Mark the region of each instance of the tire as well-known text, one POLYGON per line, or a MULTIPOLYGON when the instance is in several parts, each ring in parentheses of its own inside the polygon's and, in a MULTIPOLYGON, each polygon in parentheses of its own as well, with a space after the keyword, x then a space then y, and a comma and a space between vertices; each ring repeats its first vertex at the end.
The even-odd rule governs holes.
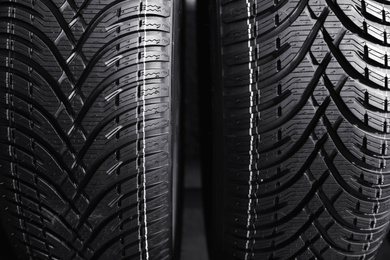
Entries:
POLYGON ((389 124, 388 45, 386 29, 390 20, 390 7, 387 2, 371 0, 355 1, 295 1, 215 0, 212 7, 215 62, 214 79, 214 152, 212 253, 215 259, 373 259, 387 233, 390 213, 389 124))
POLYGON ((106 0, 72 1, 54 0, 41 1, 29 0, 2 0, 0 4, 0 93, 0 192, 1 222, 18 259, 171 259, 177 250, 178 171, 179 111, 179 24, 180 0, 106 0))

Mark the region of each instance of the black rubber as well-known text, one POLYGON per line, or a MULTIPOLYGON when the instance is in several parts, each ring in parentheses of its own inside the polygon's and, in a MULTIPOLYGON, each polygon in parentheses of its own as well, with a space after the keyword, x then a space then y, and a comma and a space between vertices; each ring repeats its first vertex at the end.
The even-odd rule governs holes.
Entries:
POLYGON ((214 0, 212 6, 214 45, 214 127, 213 226, 211 249, 214 259, 373 259, 388 230, 390 211, 390 157, 389 148, 390 132, 389 91, 387 71, 389 67, 387 50, 389 46, 390 2, 373 0, 331 0, 309 1, 287 0, 214 0))
POLYGON ((17 256, 23 259, 171 259, 176 249, 178 160, 179 120, 179 24, 180 0, 2 0, 0 4, 0 182, 0 219, 17 256))

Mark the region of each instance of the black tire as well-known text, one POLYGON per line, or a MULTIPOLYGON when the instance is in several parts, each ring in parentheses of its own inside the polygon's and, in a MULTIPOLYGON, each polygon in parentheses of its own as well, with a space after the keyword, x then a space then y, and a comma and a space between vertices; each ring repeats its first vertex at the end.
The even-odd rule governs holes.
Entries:
POLYGON ((387 30, 390 22, 390 7, 387 1, 366 0, 346 1, 293 1, 217 0, 213 2, 215 63, 214 110, 214 185, 212 253, 215 259, 373 259, 387 232, 390 214, 389 119, 388 55, 386 51, 389 46, 387 30))
POLYGON ((25 0, 2 0, 0 4, 0 163, 0 215, 2 225, 19 259, 171 259, 177 248, 177 219, 179 92, 179 65, 178 61, 180 1, 176 0, 49 0, 45 1, 25 0))

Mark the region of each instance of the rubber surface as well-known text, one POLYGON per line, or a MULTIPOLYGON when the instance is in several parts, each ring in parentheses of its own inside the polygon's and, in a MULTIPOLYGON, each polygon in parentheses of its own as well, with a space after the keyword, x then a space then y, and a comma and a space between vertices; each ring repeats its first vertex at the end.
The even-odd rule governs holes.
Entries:
POLYGON ((174 254, 177 166, 178 98, 177 50, 174 46, 178 32, 179 1, 163 0, 102 0, 28 0, 4 1, 0 2, 0 149, 0 210, 1 220, 20 259, 170 259, 174 254))
POLYGON ((301 1, 291 0, 272 1, 248 0, 217 0, 213 5, 216 60, 214 111, 215 149, 213 254, 224 259, 373 259, 387 232, 390 212, 389 128, 388 47, 388 29, 390 18, 390 2, 371 0, 334 1, 330 0, 301 1))

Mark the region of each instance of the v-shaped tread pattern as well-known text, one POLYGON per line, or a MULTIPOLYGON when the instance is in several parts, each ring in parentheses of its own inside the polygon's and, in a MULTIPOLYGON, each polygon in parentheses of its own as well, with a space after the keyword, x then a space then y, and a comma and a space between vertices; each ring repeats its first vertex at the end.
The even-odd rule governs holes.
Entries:
POLYGON ((222 190, 224 203, 216 214, 222 217, 223 237, 218 237, 225 259, 373 259, 387 231, 390 218, 389 160, 388 143, 389 139, 388 68, 388 34, 389 6, 380 1, 370 0, 357 1, 237 0, 222 0, 217 2, 216 8, 220 14, 219 41, 221 66, 223 73, 220 79, 222 112, 223 124, 219 127, 224 133, 221 149, 222 160, 225 164, 218 175, 226 185, 222 190))
POLYGON ((173 42, 177 32, 174 24, 176 3, 170 0, 113 1, 81 0, 20 0, 16 1, 0 1, 0 73, 2 80, 0 84, 0 142, 1 146, 0 162, 2 166, 0 177, 1 201, 6 228, 18 246, 17 252, 22 259, 168 259, 172 254, 172 210, 172 152, 173 130, 178 124, 172 121, 176 104, 171 102, 175 95, 172 83, 174 79, 173 42))

